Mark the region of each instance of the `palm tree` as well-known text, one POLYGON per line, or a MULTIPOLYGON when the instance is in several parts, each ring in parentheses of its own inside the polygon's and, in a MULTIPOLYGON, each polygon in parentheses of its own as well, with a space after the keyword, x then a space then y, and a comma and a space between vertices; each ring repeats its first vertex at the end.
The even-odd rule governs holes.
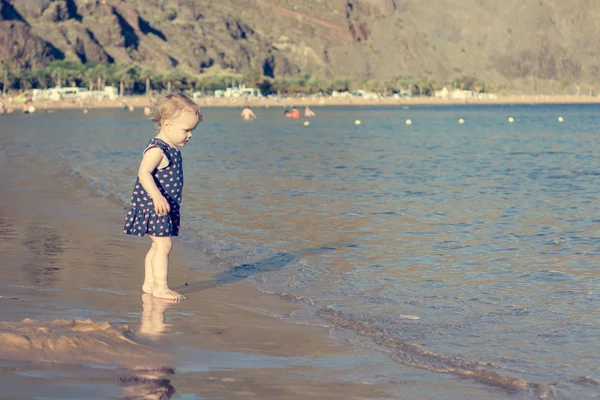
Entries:
POLYGON ((181 76, 176 68, 168 71, 161 76, 161 80, 167 82, 167 94, 173 93, 172 92, 172 85, 173 81, 177 82, 181 80, 181 76))
POLYGON ((94 81, 96 77, 94 69, 92 65, 86 65, 87 68, 85 70, 83 74, 84 79, 88 82, 88 86, 91 93, 92 92, 94 88, 94 81))
POLYGON ((438 88, 438 84, 436 80, 429 80, 428 86, 429 96, 432 97, 435 95, 435 92, 438 88))
POLYGON ((419 96, 423 96, 427 92, 431 92, 431 84, 432 80, 429 78, 425 76, 420 76, 417 83, 419 86, 419 96))
POLYGON ((574 84, 575 84, 576 90, 576 95, 579 96, 580 96, 581 90, 581 84, 579 80, 576 80, 574 84))
POLYGON ((341 77, 335 77, 331 85, 331 89, 336 91, 340 91, 342 92, 350 90, 350 80, 349 78, 341 77))
POLYGON ((151 80, 154 76, 154 71, 150 68, 146 67, 141 71, 140 76, 141 79, 145 79, 145 94, 148 98, 150 95, 151 90, 150 83, 151 85, 151 80))
POLYGON ((36 70, 32 70, 31 75, 33 80, 38 88, 47 89, 49 85, 48 84, 48 76, 44 70, 42 69, 34 69, 36 70))
POLYGON ((399 82, 401 86, 402 89, 406 91, 412 96, 413 92, 413 84, 415 80, 415 78, 411 75, 407 75, 409 76, 403 76, 399 77, 399 82))
POLYGON ((242 79, 243 83, 248 87, 254 88, 258 86, 263 80, 262 74, 256 69, 251 69, 251 70, 245 73, 242 79))
POLYGON ((91 74, 95 77, 97 82, 96 83, 97 90, 103 90, 107 76, 108 76, 108 69, 106 65, 102 64, 99 63, 93 67, 91 74))
POLYGON ((593 95, 593 93, 596 87, 596 82, 594 81, 589 81, 587 85, 588 87, 589 92, 589 96, 592 97, 593 95))
POLYGON ((18 83, 18 86, 21 91, 24 91, 32 88, 33 84, 33 78, 30 72, 30 71, 25 70, 20 68, 14 71, 15 79, 18 83))
POLYGON ((274 77, 272 86, 279 96, 283 93, 287 93, 290 89, 291 86, 290 81, 284 78, 275 78, 274 77))
POLYGON ((84 70, 84 66, 80 63, 75 61, 67 60, 59 60, 51 62, 48 66, 47 70, 55 81, 57 86, 61 86, 63 81, 69 81, 73 86, 76 82, 76 80, 81 78, 82 71, 84 70))
POLYGON ((368 79, 363 81, 363 87, 368 91, 374 92, 379 90, 379 81, 378 81, 375 79, 368 79))
POLYGON ((476 81, 474 84, 474 89, 478 94, 485 91, 485 83, 481 81, 476 81))
POLYGON ((322 88, 326 86, 326 84, 320 79, 316 76, 311 76, 307 83, 306 83, 309 93, 318 93, 322 88))
POLYGON ((56 88, 57 87, 61 87, 62 85, 62 78, 65 74, 64 70, 62 67, 56 66, 58 67, 51 68, 49 72, 51 77, 54 79, 56 88))
POLYGON ((135 81, 138 74, 138 69, 136 66, 124 64, 119 64, 115 66, 113 74, 114 78, 119 81, 119 94, 121 98, 124 96, 124 90, 126 85, 129 87, 135 81))

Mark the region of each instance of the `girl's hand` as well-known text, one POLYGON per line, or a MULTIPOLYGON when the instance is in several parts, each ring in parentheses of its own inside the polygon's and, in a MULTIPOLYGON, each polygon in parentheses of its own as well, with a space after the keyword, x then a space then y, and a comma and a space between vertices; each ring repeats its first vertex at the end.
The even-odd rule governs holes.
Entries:
POLYGON ((169 213, 170 209, 170 206, 168 202, 164 196, 160 195, 153 199, 155 211, 158 216, 165 216, 169 213))

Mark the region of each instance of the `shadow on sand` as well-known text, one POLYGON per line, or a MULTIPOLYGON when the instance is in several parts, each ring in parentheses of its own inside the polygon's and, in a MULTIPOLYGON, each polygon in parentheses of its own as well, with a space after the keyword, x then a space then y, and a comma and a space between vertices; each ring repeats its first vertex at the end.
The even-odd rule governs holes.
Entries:
POLYGON ((253 263, 236 266, 220 273, 214 279, 207 281, 202 281, 191 283, 177 287, 175 290, 183 294, 187 294, 243 280, 253 275, 260 273, 277 271, 282 269, 293 261, 298 259, 298 256, 287 253, 280 253, 270 257, 253 263))

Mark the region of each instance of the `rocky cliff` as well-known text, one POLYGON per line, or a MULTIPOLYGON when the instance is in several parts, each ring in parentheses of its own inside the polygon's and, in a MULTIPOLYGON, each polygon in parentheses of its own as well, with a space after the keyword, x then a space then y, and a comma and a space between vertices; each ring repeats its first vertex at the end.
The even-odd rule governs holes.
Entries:
POLYGON ((55 59, 77 59, 83 61, 134 63, 164 70, 176 67, 198 72, 211 68, 231 69, 242 72, 255 69, 267 76, 283 76, 306 72, 329 78, 339 76, 361 79, 381 79, 401 75, 426 76, 444 81, 467 74, 494 84, 527 79, 578 82, 600 81, 600 49, 597 44, 600 34, 600 1, 590 0, 257 0, 0 0, 0 59, 6 58, 23 67, 40 67, 55 59))

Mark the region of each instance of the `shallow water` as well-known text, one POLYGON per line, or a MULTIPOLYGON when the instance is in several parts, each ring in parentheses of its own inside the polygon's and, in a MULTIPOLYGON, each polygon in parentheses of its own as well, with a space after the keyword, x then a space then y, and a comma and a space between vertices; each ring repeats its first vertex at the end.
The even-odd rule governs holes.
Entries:
MULTIPOLYGON (((373 107, 320 108, 308 128, 300 121, 284 120, 281 108, 258 109, 259 120, 243 123, 237 109, 204 109, 205 119, 183 151, 186 184, 182 210, 183 242, 214 257, 214 271, 222 282, 252 279, 259 290, 308 303, 319 316, 341 327, 333 331, 340 339, 391 351, 398 362, 422 369, 471 378, 501 390, 554 398, 595 398, 600 390, 600 324, 598 317, 600 279, 597 274, 598 240, 596 211, 600 171, 596 105, 527 105, 519 106, 373 107)), ((84 115, 77 111, 2 116, 3 153, 83 178, 83 189, 112 198, 117 208, 126 206, 144 146, 153 135, 151 123, 139 113, 94 110, 84 115)))

